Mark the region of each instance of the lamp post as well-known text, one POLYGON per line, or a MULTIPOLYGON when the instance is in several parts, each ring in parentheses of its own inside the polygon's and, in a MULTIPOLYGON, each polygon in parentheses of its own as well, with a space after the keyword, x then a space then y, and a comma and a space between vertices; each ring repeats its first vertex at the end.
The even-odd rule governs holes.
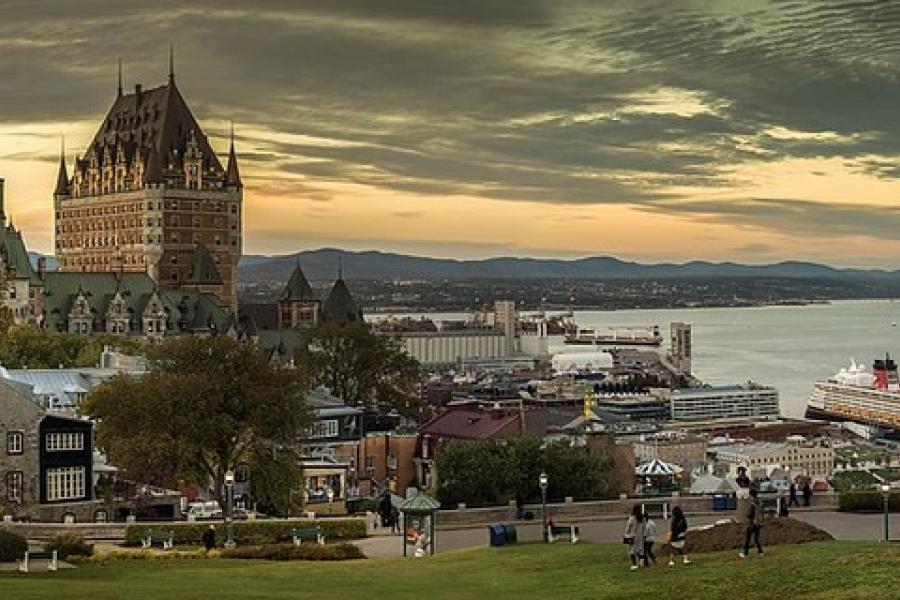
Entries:
POLYGON ((235 548, 235 543, 233 533, 233 492, 235 480, 235 476, 233 470, 229 470, 225 472, 224 481, 226 488, 227 503, 226 514, 226 523, 227 539, 224 545, 227 548, 235 548))
POLYGON ((542 540, 547 543, 549 538, 548 533, 547 508, 546 506, 547 500, 547 491, 549 480, 546 472, 541 472, 539 476, 539 485, 541 489, 542 501, 542 540))
POLYGON ((884 541, 889 542, 889 501, 890 485, 884 482, 881 486, 881 490, 883 494, 884 506, 884 541))

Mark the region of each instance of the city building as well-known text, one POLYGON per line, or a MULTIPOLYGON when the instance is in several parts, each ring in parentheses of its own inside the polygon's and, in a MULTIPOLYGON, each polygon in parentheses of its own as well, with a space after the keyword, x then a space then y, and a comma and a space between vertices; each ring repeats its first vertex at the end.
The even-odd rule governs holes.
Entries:
POLYGON ((373 496, 381 490, 388 489, 397 494, 405 497, 407 489, 416 483, 415 456, 418 436, 414 434, 401 434, 385 432, 368 433, 359 440, 338 444, 336 454, 339 460, 350 464, 350 480, 355 483, 357 496, 373 496))
POLYGON ((12 518, 57 522, 106 520, 108 515, 94 499, 93 456, 93 426, 91 422, 47 413, 31 394, 29 387, 10 380, 0 380, 0 438, 3 444, 0 466, 0 501, 12 518))
POLYGON ((777 419, 780 413, 778 391, 774 388, 749 382, 742 385, 718 386, 706 386, 691 388, 668 389, 664 388, 654 390, 654 394, 667 401, 670 405, 671 419, 678 421, 703 421, 707 420, 748 418, 761 419, 777 419))
POLYGON ((808 476, 819 479, 827 479, 831 476, 834 466, 834 450, 830 446, 808 442, 802 436, 791 436, 785 443, 765 442, 713 446, 709 448, 708 453, 717 463, 726 467, 729 474, 736 475, 738 467, 746 467, 750 476, 756 479, 766 478, 775 468, 799 471, 808 476))
POLYGON ((37 274, 31 265, 21 232, 15 229, 11 222, 7 222, 5 202, 5 180, 0 176, 0 268, 6 280, 6 289, 0 291, 0 299, 15 324, 32 324, 34 320, 32 306, 33 290, 40 282, 37 274))
POLYGON ((681 466, 688 473, 696 467, 706 464, 708 443, 706 438, 694 435, 665 432, 641 437, 633 442, 635 460, 639 464, 656 459, 681 466))
POLYGON ((235 272, 242 250, 242 185, 232 137, 227 166, 223 166, 175 83, 175 76, 172 67, 166 84, 147 90, 136 84, 133 93, 124 93, 121 81, 111 107, 82 156, 76 157, 70 176, 65 157, 61 155, 54 196, 56 254, 60 270, 67 273, 147 273, 162 291, 181 290, 203 292, 209 272, 197 273, 192 256, 197 245, 206 246, 219 280, 213 291, 230 312, 237 308, 235 272))
POLYGON ((676 372, 685 375, 690 375, 692 371, 692 332, 690 324, 681 322, 674 322, 670 324, 670 346, 667 358, 676 372))

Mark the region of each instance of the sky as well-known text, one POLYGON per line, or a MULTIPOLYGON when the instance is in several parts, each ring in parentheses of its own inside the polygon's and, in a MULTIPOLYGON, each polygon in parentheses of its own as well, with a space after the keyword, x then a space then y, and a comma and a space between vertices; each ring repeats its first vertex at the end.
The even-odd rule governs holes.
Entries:
POLYGON ((847 266, 896 267, 900 231, 900 1, 765 1, 433 0, 78 1, 0 0, 0 175, 7 180, 6 210, 32 250, 52 251, 52 197, 61 135, 69 161, 86 146, 115 97, 117 58, 123 59, 125 88, 165 83, 169 43, 174 45, 178 86, 224 161, 230 124, 233 120, 245 191, 245 253, 283 254, 325 246, 392 251, 444 257, 612 255, 642 261, 732 260, 757 264, 797 258, 847 266))

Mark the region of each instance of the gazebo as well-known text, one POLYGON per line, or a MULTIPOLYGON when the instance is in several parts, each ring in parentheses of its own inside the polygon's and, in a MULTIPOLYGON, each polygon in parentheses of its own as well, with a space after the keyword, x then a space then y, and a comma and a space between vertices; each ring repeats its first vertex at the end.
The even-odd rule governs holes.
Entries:
POLYGON ((640 477, 653 481, 658 491, 664 491, 663 480, 671 486, 676 478, 680 477, 683 472, 683 468, 676 464, 665 462, 657 458, 655 458, 647 462, 637 466, 635 469, 635 474, 640 477))
POLYGON ((417 549, 426 550, 425 545, 427 545, 431 555, 435 554, 434 538, 435 524, 434 513, 440 507, 440 503, 430 496, 422 492, 418 493, 404 501, 399 508, 401 515, 402 528, 403 556, 407 557, 407 544, 411 542, 416 544, 417 549), (416 536, 411 539, 407 533, 408 516, 419 519, 415 529, 416 536), (423 531, 426 517, 428 521, 427 532, 423 531), (426 541, 421 542, 424 536, 426 541))

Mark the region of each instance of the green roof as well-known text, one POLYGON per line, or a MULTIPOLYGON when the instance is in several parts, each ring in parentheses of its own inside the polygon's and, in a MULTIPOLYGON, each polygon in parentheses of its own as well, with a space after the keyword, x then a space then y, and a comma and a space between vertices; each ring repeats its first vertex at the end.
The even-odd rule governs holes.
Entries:
POLYGON ((195 284, 221 285, 222 281, 221 275, 212 256, 203 244, 199 244, 195 246, 191 256, 190 264, 190 268, 185 282, 195 284))
POLYGON ((403 502, 398 510, 408 514, 429 514, 440 508, 440 503, 435 499, 423 492, 418 492, 412 497, 403 502))
POLYGON ((34 285, 40 285, 41 281, 31 264, 21 233, 10 224, 4 227, 0 225, 0 255, 10 272, 12 278, 20 279, 27 278, 34 285))
POLYGON ((308 301, 315 301, 317 300, 310 285, 303 272, 299 264, 295 267, 281 295, 281 300, 308 301))
POLYGON ((361 312, 351 295, 343 279, 339 278, 335 283, 330 293, 323 306, 323 321, 345 325, 352 322, 358 322, 363 320, 361 312))

